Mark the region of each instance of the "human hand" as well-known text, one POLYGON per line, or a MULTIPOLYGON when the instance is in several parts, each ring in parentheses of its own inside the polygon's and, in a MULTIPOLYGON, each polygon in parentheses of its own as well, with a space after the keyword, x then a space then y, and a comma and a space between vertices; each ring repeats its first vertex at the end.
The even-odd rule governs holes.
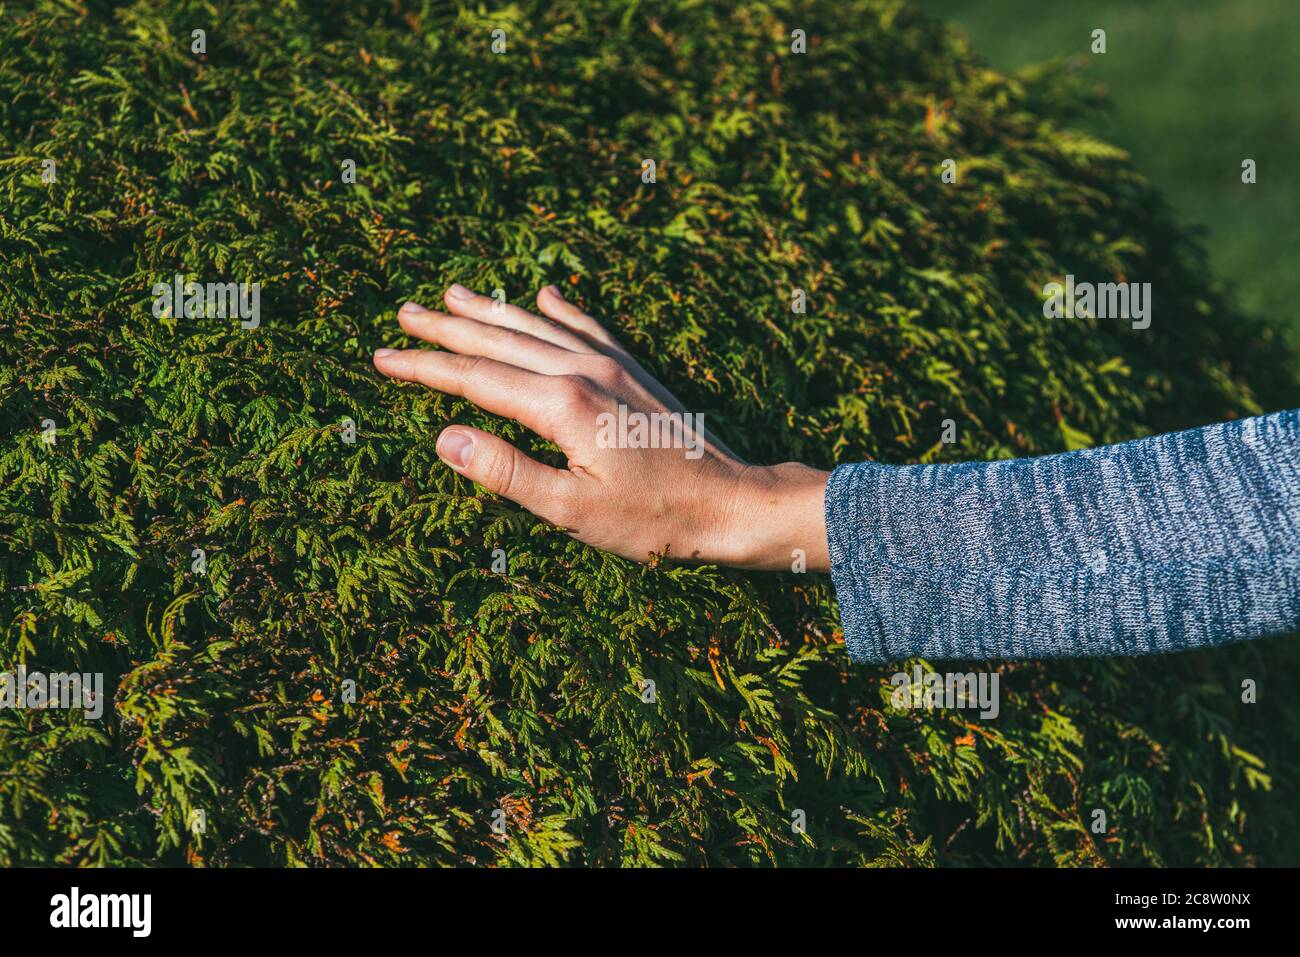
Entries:
POLYGON ((402 330, 443 349, 377 350, 373 360, 380 373, 465 397, 490 412, 510 417, 559 446, 569 460, 567 471, 536 462, 497 436, 461 424, 446 428, 438 438, 437 453, 453 469, 595 547, 643 562, 664 551, 672 558, 753 568, 789 568, 794 550, 804 551, 808 570, 829 570, 822 497, 829 474, 793 462, 762 468, 744 463, 639 364, 602 326, 548 285, 536 297, 541 316, 453 285, 445 295, 446 314, 408 302, 397 313, 402 330))

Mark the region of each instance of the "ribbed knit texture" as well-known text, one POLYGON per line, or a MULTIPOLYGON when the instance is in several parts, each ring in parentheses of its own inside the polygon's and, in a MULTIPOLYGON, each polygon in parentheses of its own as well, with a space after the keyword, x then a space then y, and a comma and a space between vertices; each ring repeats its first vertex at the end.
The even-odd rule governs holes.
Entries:
POLYGON ((919 655, 931 659, 1134 655, 1214 645, 1300 629, 1300 409, 1114 445, 1038 458, 959 464, 888 466, 870 462, 836 467, 827 486, 825 507, 832 572, 849 654, 859 662, 882 663, 919 655))

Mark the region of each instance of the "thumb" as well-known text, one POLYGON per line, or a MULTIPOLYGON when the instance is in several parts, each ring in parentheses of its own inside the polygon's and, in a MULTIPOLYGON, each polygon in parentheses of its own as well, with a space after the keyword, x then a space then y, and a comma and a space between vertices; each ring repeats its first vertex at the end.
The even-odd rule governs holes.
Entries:
POLYGON ((565 526, 571 517, 572 487, 570 473, 535 461, 499 437, 467 426, 456 426, 443 430, 435 445, 439 456, 449 467, 489 490, 521 505, 536 515, 553 524, 565 526))

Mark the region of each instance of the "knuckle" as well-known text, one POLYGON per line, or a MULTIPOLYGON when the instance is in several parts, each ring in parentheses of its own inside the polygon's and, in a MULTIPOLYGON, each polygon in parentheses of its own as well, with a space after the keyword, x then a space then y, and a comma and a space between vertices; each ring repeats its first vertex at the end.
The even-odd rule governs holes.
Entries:
POLYGON ((451 361, 455 372, 462 380, 472 378, 481 366, 484 360, 482 356, 462 354, 456 354, 451 361))
POLYGON ((484 470, 484 484, 493 491, 507 498, 514 500, 519 492, 518 483, 519 472, 518 468, 517 455, 510 451, 493 453, 484 470))
POLYGON ((519 330, 509 326, 491 326, 490 336, 500 345, 507 347, 517 346, 525 341, 528 337, 519 330))
POLYGON ((570 528, 580 523, 581 505, 574 490, 567 483, 556 492, 548 506, 546 519, 558 527, 570 528))
POLYGON ((622 384, 626 376, 626 371, 621 363, 616 359, 607 355, 596 353, 583 358, 582 363, 588 375, 597 382, 607 386, 616 386, 622 384))
POLYGON ((553 336, 574 338, 571 332, 564 325, 546 316, 536 316, 540 328, 553 336))
POLYGON ((579 375, 564 375, 555 377, 554 387, 557 400, 561 407, 569 412, 578 412, 590 405, 595 393, 591 380, 579 375))

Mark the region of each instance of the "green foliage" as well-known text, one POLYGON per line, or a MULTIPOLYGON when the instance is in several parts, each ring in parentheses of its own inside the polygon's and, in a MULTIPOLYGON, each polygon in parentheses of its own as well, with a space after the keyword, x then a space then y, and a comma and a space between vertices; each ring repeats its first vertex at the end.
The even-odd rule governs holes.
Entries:
POLYGON ((594 551, 451 474, 433 452, 436 432, 453 420, 493 430, 552 462, 559 450, 461 400, 376 376, 371 350, 400 342, 393 311, 407 297, 431 303, 454 280, 525 303, 543 283, 561 281, 748 459, 931 461, 1039 454, 1277 406, 1289 358, 1206 283, 1203 257, 1120 153, 1068 127, 1090 95, 1051 70, 1011 77, 984 68, 943 28, 888 0, 816 0, 788 12, 757 2, 521 1, 497 10, 426 2, 109 4, 49 1, 3 5, 0 39, 0 667, 105 672, 114 698, 101 723, 70 711, 0 710, 0 864, 647 864, 1296 863, 1297 704, 1268 680, 1298 663, 1294 643, 1271 642, 1158 660, 1001 665, 1001 717, 889 708, 889 668, 856 667, 845 656, 828 579, 632 563, 594 551), (1153 283, 1154 325, 1042 318, 1041 286, 1063 275, 1153 283), (179 272, 199 281, 261 281, 261 328, 245 331, 231 318, 154 318, 150 288, 179 272), (1245 677, 1261 682, 1260 704, 1239 702, 1245 677), (938 444, 943 418, 959 423, 958 445, 938 444), (792 28, 808 30, 808 54, 790 54, 792 28), (1088 832, 1095 807, 1107 809, 1108 835, 1088 832), (808 313, 791 314, 792 289, 808 291, 808 313), (206 56, 189 52, 194 28, 207 30, 206 56), (948 156, 961 170, 956 186, 938 177, 948 156), (657 160, 658 183, 640 181, 642 159, 657 160), (508 573, 491 572, 492 549, 507 550, 508 573), (345 158, 357 161, 356 186, 339 181, 345 158), (506 29, 506 53, 490 51, 494 28, 506 29), (41 181, 43 158, 57 161, 57 182, 41 181), (794 809, 807 811, 807 834, 791 830, 794 809))
POLYGON ((1070 57, 1070 66, 1115 92, 1112 108, 1085 121, 1086 128, 1132 150, 1134 161, 1175 206, 1207 228, 1205 240, 1214 269, 1233 289, 1242 309, 1270 317, 1300 343, 1300 315, 1293 305, 1300 296, 1300 272, 1282 266, 1300 245, 1300 181, 1287 173, 1300 149, 1300 124, 1278 122, 1289 102, 1286 91, 1300 87, 1300 59, 1294 55, 1294 3, 1286 0, 1200 0, 1192 5, 1181 0, 1089 0, 979 0, 919 0, 918 5, 929 13, 954 20, 970 33, 975 47, 998 67, 1016 67, 1054 57, 1070 57), (1251 185, 1241 183, 1241 162, 1248 157, 1278 173, 1251 185), (1091 53, 1091 30, 1104 26, 1111 41, 1105 56, 1091 53))

